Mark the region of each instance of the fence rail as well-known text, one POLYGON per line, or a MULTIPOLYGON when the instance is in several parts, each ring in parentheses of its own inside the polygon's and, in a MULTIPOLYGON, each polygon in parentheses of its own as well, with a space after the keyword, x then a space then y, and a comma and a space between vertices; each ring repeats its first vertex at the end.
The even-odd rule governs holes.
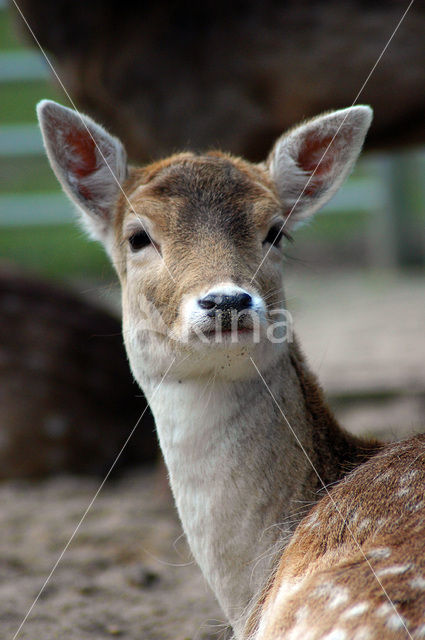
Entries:
POLYGON ((40 55, 35 52, 22 50, 12 51, 0 51, 0 82, 17 82, 32 81, 49 80, 49 70, 46 63, 43 60, 40 55))
POLYGON ((60 191, 59 193, 9 194, 0 196, 0 226, 5 227, 28 226, 53 225, 67 223, 71 222, 73 218, 73 207, 66 197, 60 191))
POLYGON ((6 125, 0 126, 0 157, 11 157, 35 155, 40 155, 44 152, 42 140, 39 128, 36 124, 18 124, 16 125, 6 125))

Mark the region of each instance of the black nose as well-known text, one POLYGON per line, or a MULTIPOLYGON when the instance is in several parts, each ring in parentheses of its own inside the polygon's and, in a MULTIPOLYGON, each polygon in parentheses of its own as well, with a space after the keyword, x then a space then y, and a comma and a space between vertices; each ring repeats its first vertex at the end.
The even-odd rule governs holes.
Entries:
POLYGON ((252 297, 247 293, 240 293, 233 295, 228 295, 216 293, 217 294, 212 293, 207 295, 198 301, 198 305, 203 309, 210 310, 213 314, 217 312, 234 311, 239 312, 252 307, 252 297))

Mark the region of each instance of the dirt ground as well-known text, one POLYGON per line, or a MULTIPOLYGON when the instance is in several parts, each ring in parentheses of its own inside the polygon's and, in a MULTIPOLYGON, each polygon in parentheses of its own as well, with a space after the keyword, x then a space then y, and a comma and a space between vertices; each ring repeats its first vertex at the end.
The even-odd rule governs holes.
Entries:
MULTIPOLYGON (((131 474, 118 481, 112 480, 100 494, 18 636, 23 640, 102 640, 116 637, 124 640, 176 640, 218 638, 223 628, 223 618, 197 567, 193 564, 172 505, 167 495, 158 490, 158 473, 151 469, 131 474)), ((99 481, 72 477, 51 478, 34 486, 24 482, 5 485, 0 489, 1 518, 0 567, 0 638, 12 640, 25 615, 68 541, 99 486, 99 481)))
MULTIPOLYGON (((16 632, 97 491, 101 481, 91 478, 57 477, 35 483, 20 481, 2 483, 0 489, 0 637, 5 639, 50 640, 97 640, 117 637, 126 640, 197 640, 227 637, 223 618, 197 567, 193 564, 162 476, 157 469, 143 469, 108 480, 60 561, 43 592, 17 636, 16 632)), ((418 277, 340 277, 308 272, 289 279, 288 298, 305 352, 328 392, 340 418, 353 430, 395 437, 423 429, 425 401, 425 322, 425 279, 418 277)))

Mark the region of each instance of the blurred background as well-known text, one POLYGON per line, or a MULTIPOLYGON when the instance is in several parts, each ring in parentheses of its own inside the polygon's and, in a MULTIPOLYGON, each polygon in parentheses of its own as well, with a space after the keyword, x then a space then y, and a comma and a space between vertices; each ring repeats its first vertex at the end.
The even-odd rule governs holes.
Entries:
MULTIPOLYGON (((35 42, 36 36, 76 106, 90 114, 123 140, 134 163, 145 162, 181 149, 220 147, 255 161, 263 159, 277 136, 293 124, 327 109, 347 107, 353 102, 408 5, 397 0, 387 2, 273 1, 182 3, 164 2, 132 4, 57 0, 22 0, 18 5, 33 31, 33 36, 13 3, 0 0, 0 465, 0 478, 40 477, 54 473, 105 473, 146 404, 129 373, 120 335, 119 294, 116 279, 101 248, 88 240, 74 223, 74 214, 47 163, 35 117, 35 103, 45 97, 69 106, 69 100, 35 42)), ((423 430, 425 410, 425 36, 425 8, 414 3, 357 100, 374 107, 375 117, 361 161, 343 188, 310 225, 298 231, 285 263, 288 303, 304 350, 342 424, 351 430, 391 439, 423 430)), ((120 468, 156 460, 157 450, 152 419, 147 411, 120 468)), ((42 485, 58 512, 64 514, 64 506, 77 485, 70 483, 56 493, 50 484, 42 485)), ((87 636, 74 620, 78 640, 87 636)), ((41 626, 43 638, 57 637, 41 626)), ((198 637, 213 637, 202 631, 198 637)))

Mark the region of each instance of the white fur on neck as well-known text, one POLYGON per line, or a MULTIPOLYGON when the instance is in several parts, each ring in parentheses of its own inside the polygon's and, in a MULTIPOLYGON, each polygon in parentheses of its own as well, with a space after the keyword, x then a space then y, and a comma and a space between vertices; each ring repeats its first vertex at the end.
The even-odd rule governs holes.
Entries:
MULTIPOLYGON (((165 380, 153 396, 155 385, 152 380, 145 379, 143 385, 154 414, 161 446, 170 475, 171 484, 179 514, 193 554, 233 626, 238 638, 244 626, 249 610, 264 585, 272 564, 274 546, 283 533, 276 524, 289 515, 289 505, 296 491, 294 479, 285 473, 283 464, 286 458, 299 459, 299 453, 291 434, 280 425, 269 394, 258 376, 248 380, 233 382, 214 379, 212 375, 201 380, 165 380)), ((288 399, 286 408, 292 416, 301 410, 293 400, 292 380, 288 378, 288 399)), ((305 463, 300 460, 301 475, 305 463)), ((268 380, 273 387, 273 375, 268 380)))

